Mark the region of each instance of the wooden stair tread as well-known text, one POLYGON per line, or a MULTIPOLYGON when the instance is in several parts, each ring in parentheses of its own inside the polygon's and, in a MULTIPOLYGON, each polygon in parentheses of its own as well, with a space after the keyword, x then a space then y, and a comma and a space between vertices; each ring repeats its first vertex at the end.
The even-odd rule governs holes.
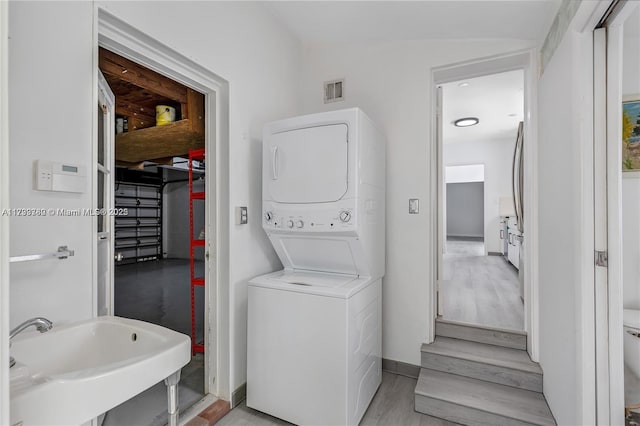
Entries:
POLYGON ((437 336, 434 342, 430 344, 423 344, 421 350, 423 352, 481 363, 493 365, 541 375, 542 371, 538 364, 532 361, 526 351, 522 350, 481 343, 446 337, 437 336))
POLYGON ((541 393, 488 382, 480 380, 422 368, 415 391, 416 398, 423 397, 434 399, 524 422, 539 425, 555 425, 555 422, 544 397, 541 393))

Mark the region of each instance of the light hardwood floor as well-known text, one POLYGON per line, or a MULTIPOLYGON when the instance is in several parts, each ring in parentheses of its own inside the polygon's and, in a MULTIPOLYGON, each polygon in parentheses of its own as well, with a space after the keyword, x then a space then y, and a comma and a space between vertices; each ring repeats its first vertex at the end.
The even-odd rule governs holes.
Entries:
POLYGON ((517 330, 524 330, 524 308, 519 293, 518 271, 501 256, 484 256, 484 246, 482 241, 464 241, 456 239, 447 241, 447 252, 444 257, 444 279, 441 283, 441 290, 443 294, 443 318, 448 320, 465 322, 475 324, 517 330))
MULTIPOLYGON (((361 422, 361 426, 383 425, 388 426, 447 426, 455 424, 443 420, 418 413, 414 411, 414 389, 418 380, 389 373, 383 371, 383 381, 361 422)), ((244 402, 215 424, 220 426, 289 425, 289 423, 249 408, 244 402)))

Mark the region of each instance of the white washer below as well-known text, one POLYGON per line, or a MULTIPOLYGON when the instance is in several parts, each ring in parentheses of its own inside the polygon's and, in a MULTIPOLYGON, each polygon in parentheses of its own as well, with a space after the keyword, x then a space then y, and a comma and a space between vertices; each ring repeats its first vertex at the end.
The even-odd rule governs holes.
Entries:
POLYGON ((284 270, 251 279, 248 289, 247 406, 299 425, 358 425, 381 382, 381 280, 340 274, 293 270, 284 270))

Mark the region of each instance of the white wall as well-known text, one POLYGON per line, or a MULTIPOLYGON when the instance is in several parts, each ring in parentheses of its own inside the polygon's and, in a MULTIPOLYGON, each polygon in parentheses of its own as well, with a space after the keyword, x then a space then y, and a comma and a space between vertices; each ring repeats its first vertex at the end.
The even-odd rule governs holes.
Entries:
MULTIPOLYGON (((622 174, 622 218, 623 270, 623 302, 625 308, 640 309, 640 261, 640 220, 640 179, 637 172, 622 174)), ((622 80, 623 100, 640 100, 640 38, 637 33, 639 25, 640 9, 636 9, 625 21, 623 48, 623 76, 622 80)))
POLYGON ((502 252, 502 240, 500 240, 500 233, 499 198, 512 196, 512 179, 511 172, 516 133, 512 139, 498 140, 490 142, 469 142, 449 143, 444 145, 444 152, 443 165, 448 166, 466 164, 484 164, 485 183, 484 188, 484 224, 485 252, 502 252))
MULTIPOLYGON (((588 30, 581 34, 582 26, 574 21, 546 66, 539 81, 538 102, 538 159, 539 271, 539 306, 540 364, 544 373, 543 391, 558 425, 592 424, 594 415, 595 383, 593 307, 593 259, 592 251, 585 252, 584 247, 593 246, 593 233, 589 240, 585 235, 589 229, 593 232, 593 217, 586 210, 593 209, 592 165, 588 159, 593 157, 592 98, 592 35, 588 30)), ((584 11, 593 6, 585 3, 584 11)))
POLYGON ((306 50, 301 91, 303 112, 308 113, 359 106, 378 124, 387 138, 387 242, 386 275, 383 281, 383 357, 418 365, 420 361, 420 344, 426 340, 431 315, 432 300, 426 285, 430 277, 428 232, 432 218, 428 210, 429 184, 429 156, 431 140, 431 101, 430 72, 433 67, 530 47, 530 42, 510 40, 434 40, 360 44, 333 44, 308 46, 306 50), (345 101, 323 105, 323 81, 345 77, 345 101), (408 198, 418 198, 423 201, 420 215, 408 214, 408 198))
MULTIPOLYGON (((90 168, 91 164, 92 121, 97 109, 93 102, 94 87, 92 61, 93 5, 87 2, 67 3, 10 2, 9 13, 10 154, 10 201, 13 208, 65 208, 72 209, 91 208, 90 183, 83 194, 40 192, 32 189, 32 163, 38 159, 70 162, 90 168)), ((92 222, 90 217, 48 217, 11 217, 10 255, 54 252, 59 245, 66 245, 75 251, 75 256, 63 261, 47 261, 12 264, 10 270, 10 319, 11 327, 33 316, 44 316, 56 323, 92 317, 94 298, 92 291, 92 222)))
POLYGON ((571 35, 567 35, 548 64, 539 84, 539 162, 544 165, 544 172, 539 173, 539 275, 541 312, 540 319, 540 363, 544 372, 544 391, 551 409, 559 424, 578 424, 575 410, 576 404, 577 372, 575 360, 577 356, 576 317, 576 276, 577 264, 576 253, 580 252, 575 242, 578 229, 571 223, 578 204, 575 188, 579 187, 575 162, 564 160, 575 156, 574 151, 577 142, 572 132, 572 123, 574 111, 573 99, 575 95, 570 84, 573 68, 571 50, 575 48, 575 40, 571 35))
POLYGON ((639 76, 640 68, 640 38, 639 34, 640 24, 640 9, 636 8, 625 20, 623 34, 623 54, 622 83, 623 97, 628 96, 632 99, 636 100, 640 99, 640 80, 639 76))
POLYGON ((445 166, 445 183, 453 183, 476 182, 484 182, 484 164, 476 164, 473 165, 445 166))
MULTIPOLYGON (((277 269, 280 265, 260 225, 261 209, 261 130, 265 122, 297 114, 298 101, 296 95, 301 49, 297 41, 278 25, 260 5, 250 4, 187 2, 114 2, 102 4, 110 12, 226 79, 229 83, 230 111, 230 206, 245 205, 249 207, 250 225, 238 226, 231 224, 230 283, 218 283, 230 286, 230 304, 231 318, 231 348, 222 348, 231 350, 231 388, 235 388, 246 381, 246 281, 259 274, 277 269)), ((80 208, 90 206, 90 194, 74 195, 37 193, 31 189, 31 162, 39 158, 69 161, 89 165, 91 157, 92 118, 95 110, 93 103, 93 5, 88 2, 48 3, 12 2, 10 6, 11 56, 11 201, 14 207, 57 207, 80 208)), ((12 220, 12 254, 55 250, 58 244, 66 243, 76 251, 76 257, 64 262, 42 262, 36 265, 12 267, 11 300, 11 324, 35 314, 49 316, 53 321, 74 320, 91 316, 93 300, 91 289, 92 274, 90 261, 92 228, 88 218, 68 218, 20 219, 12 220)))

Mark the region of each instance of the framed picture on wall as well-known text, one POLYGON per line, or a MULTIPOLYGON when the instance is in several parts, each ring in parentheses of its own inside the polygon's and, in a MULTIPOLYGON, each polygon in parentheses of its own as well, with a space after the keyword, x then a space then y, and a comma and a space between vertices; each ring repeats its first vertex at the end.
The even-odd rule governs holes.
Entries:
POLYGON ((640 100, 629 101, 623 102, 622 127, 622 171, 636 171, 640 170, 640 100))

